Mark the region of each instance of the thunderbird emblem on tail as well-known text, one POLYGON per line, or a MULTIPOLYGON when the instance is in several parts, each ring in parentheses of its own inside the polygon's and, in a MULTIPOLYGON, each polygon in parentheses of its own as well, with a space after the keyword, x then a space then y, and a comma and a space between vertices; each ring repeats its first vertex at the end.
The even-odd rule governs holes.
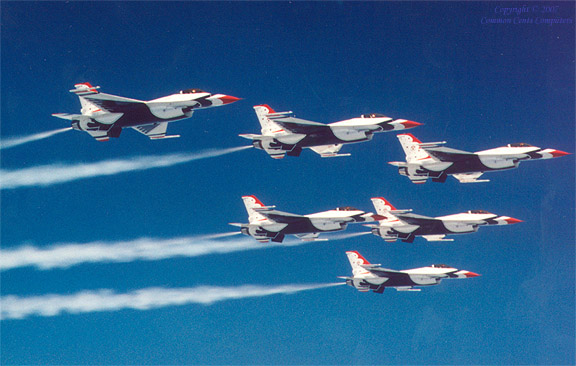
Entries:
POLYGON ((143 101, 98 92, 99 86, 94 87, 88 83, 75 84, 75 89, 69 91, 78 96, 82 105, 81 114, 57 113, 52 116, 72 121, 72 127, 77 130, 86 132, 99 141, 107 141, 111 137, 119 137, 123 128, 129 127, 147 136, 152 140, 179 137, 179 135, 166 135, 167 126, 169 122, 190 118, 195 110, 219 106, 235 102, 240 98, 219 94, 211 94, 198 89, 187 89, 175 94, 148 101, 143 101))

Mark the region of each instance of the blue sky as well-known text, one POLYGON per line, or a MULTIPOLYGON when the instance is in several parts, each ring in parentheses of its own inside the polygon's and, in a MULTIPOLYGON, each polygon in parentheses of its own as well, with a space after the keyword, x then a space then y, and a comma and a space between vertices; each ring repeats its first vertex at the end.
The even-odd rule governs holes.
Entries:
MULTIPOLYGON (((372 212, 371 197, 385 196, 398 208, 410 208, 423 215, 440 216, 476 208, 521 219, 524 223, 507 227, 482 228, 477 234, 456 236, 452 243, 387 243, 373 235, 286 247, 276 247, 124 263, 93 263, 43 270, 27 266, 1 272, 1 296, 70 295, 107 288, 121 294, 154 287, 173 288, 304 285, 330 283, 351 272, 344 251, 357 249, 369 260, 397 270, 442 262, 483 275, 466 281, 448 281, 417 293, 365 294, 344 286, 268 296, 140 310, 131 309, 6 320, 1 322, 1 364, 574 364, 574 272, 574 157, 523 163, 519 169, 489 174, 490 183, 463 185, 452 179, 443 184, 414 185, 385 162, 404 158, 394 133, 379 134, 371 142, 343 147, 352 157, 324 160, 308 150, 299 157, 277 161, 254 149, 168 167, 74 181, 57 185, 2 190, 1 239, 3 251, 27 245, 46 249, 66 243, 120 242, 149 237, 158 241, 231 232, 228 222, 244 222, 247 218, 240 196, 252 194, 284 211, 306 214, 348 204, 372 212)), ((293 110, 299 118, 328 123, 372 112, 426 123, 412 132, 423 141, 446 140, 451 148, 475 151, 520 141, 574 153, 574 24, 481 24, 482 18, 515 18, 497 13, 497 9, 520 4, 509 2, 393 2, 212 2, 2 2, 2 137, 23 136, 68 126, 49 114, 79 111, 78 99, 67 91, 77 82, 90 82, 110 94, 149 100, 194 87, 244 98, 231 106, 196 112, 192 119, 171 124, 169 132, 183 137, 154 142, 133 131, 123 131, 121 138, 100 144, 77 130, 1 151, 1 169, 11 171, 54 164, 86 164, 109 160, 203 151, 247 145, 238 133, 258 133, 259 127, 251 106, 266 103, 278 110, 293 110)), ((521 17, 574 18, 574 3, 560 1, 555 14, 528 13, 521 17)), ((248 238, 236 236, 207 242, 247 246, 248 238)), ((348 232, 363 231, 358 225, 348 232)))

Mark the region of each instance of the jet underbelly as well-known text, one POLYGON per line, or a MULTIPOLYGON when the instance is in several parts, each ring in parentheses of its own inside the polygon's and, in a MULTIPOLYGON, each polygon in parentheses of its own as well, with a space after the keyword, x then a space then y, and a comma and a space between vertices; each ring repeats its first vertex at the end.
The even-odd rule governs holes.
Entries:
POLYGON ((115 123, 121 127, 130 127, 147 124, 159 122, 170 122, 188 118, 190 118, 180 110, 179 114, 174 113, 173 117, 167 118, 161 118, 153 114, 148 107, 144 104, 140 104, 138 105, 132 106, 125 111, 123 116, 115 123))
POLYGON ((354 142, 365 141, 371 139, 373 135, 365 130, 358 130, 351 128, 331 128, 333 135, 342 142, 354 142))
POLYGON ((467 159, 454 162, 451 166, 446 169, 446 174, 454 174, 476 172, 483 172, 491 169, 482 163, 478 157, 474 156, 467 159))
POLYGON ((414 231, 414 235, 438 235, 445 234, 450 232, 441 221, 437 220, 428 222, 422 223, 418 229, 414 231))
POLYGON ((472 225, 461 222, 453 221, 443 221, 443 223, 445 227, 449 232, 456 233, 468 233, 477 231, 477 226, 472 225))
POLYGON ((414 285, 422 286, 435 285, 439 283, 440 281, 439 279, 434 277, 422 275, 416 275, 412 274, 410 275, 409 276, 410 280, 414 283, 414 285))
POLYGON ((330 133, 322 134, 314 134, 309 134, 300 141, 299 146, 305 147, 316 146, 321 146, 325 145, 338 144, 343 142, 330 133))
POLYGON ((491 169, 497 170, 508 169, 517 168, 517 163, 512 159, 508 159, 493 157, 479 155, 479 159, 482 164, 491 169))

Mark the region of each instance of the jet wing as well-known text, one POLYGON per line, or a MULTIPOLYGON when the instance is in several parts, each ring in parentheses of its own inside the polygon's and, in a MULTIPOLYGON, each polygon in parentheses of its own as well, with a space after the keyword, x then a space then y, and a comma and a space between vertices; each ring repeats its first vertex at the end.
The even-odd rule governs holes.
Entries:
POLYGON ((291 117, 286 118, 282 118, 274 119, 273 121, 293 133, 302 134, 322 134, 330 132, 330 127, 324 124, 291 117))
POLYGON ((124 113, 128 109, 141 106, 146 104, 144 101, 128 98, 116 96, 104 93, 97 93, 99 94, 84 95, 83 98, 88 99, 92 103, 97 105, 101 108, 107 111, 114 113, 124 113))
POLYGON ((403 272, 390 269, 382 268, 383 267, 379 267, 375 268, 366 268, 367 270, 376 275, 380 277, 395 278, 409 278, 408 274, 403 272))
POLYGON ((272 209, 267 209, 263 210, 256 210, 257 212, 266 217, 278 223, 283 223, 288 224, 303 220, 309 220, 305 216, 284 212, 272 209))
POLYGON ((51 115, 54 117, 55 117, 68 120, 77 121, 81 120, 83 118, 87 118, 81 114, 59 113, 55 113, 51 115))
POLYGON ((443 162, 455 162, 465 160, 476 156, 476 154, 460 150, 444 147, 430 147, 422 146, 422 148, 432 156, 437 159, 443 162))
POLYGON ((431 225, 441 223, 441 220, 431 217, 409 213, 405 213, 399 212, 401 213, 394 213, 394 215, 402 221, 407 223, 411 225, 419 225, 417 226, 431 225))
POLYGON ((154 140, 159 139, 172 138, 176 138, 181 136, 179 135, 166 135, 166 133, 168 122, 158 122, 160 123, 155 123, 144 125, 136 126, 132 128, 138 132, 143 134, 154 140))

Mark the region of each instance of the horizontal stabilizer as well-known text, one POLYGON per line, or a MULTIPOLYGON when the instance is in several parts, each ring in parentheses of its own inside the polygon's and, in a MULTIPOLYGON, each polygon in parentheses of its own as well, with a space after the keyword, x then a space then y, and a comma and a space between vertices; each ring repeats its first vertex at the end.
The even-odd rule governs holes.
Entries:
POLYGON ((56 114, 52 114, 52 116, 63 119, 70 120, 79 120, 83 117, 86 117, 81 114, 60 113, 59 113, 54 113, 56 114))
POLYGON ((393 162, 388 162, 388 164, 399 167, 406 167, 407 165, 407 163, 405 162, 391 161, 393 162))
POLYGON ((261 138, 263 137, 262 135, 254 134, 239 134, 238 136, 242 137, 243 138, 252 140, 255 139, 261 138))

